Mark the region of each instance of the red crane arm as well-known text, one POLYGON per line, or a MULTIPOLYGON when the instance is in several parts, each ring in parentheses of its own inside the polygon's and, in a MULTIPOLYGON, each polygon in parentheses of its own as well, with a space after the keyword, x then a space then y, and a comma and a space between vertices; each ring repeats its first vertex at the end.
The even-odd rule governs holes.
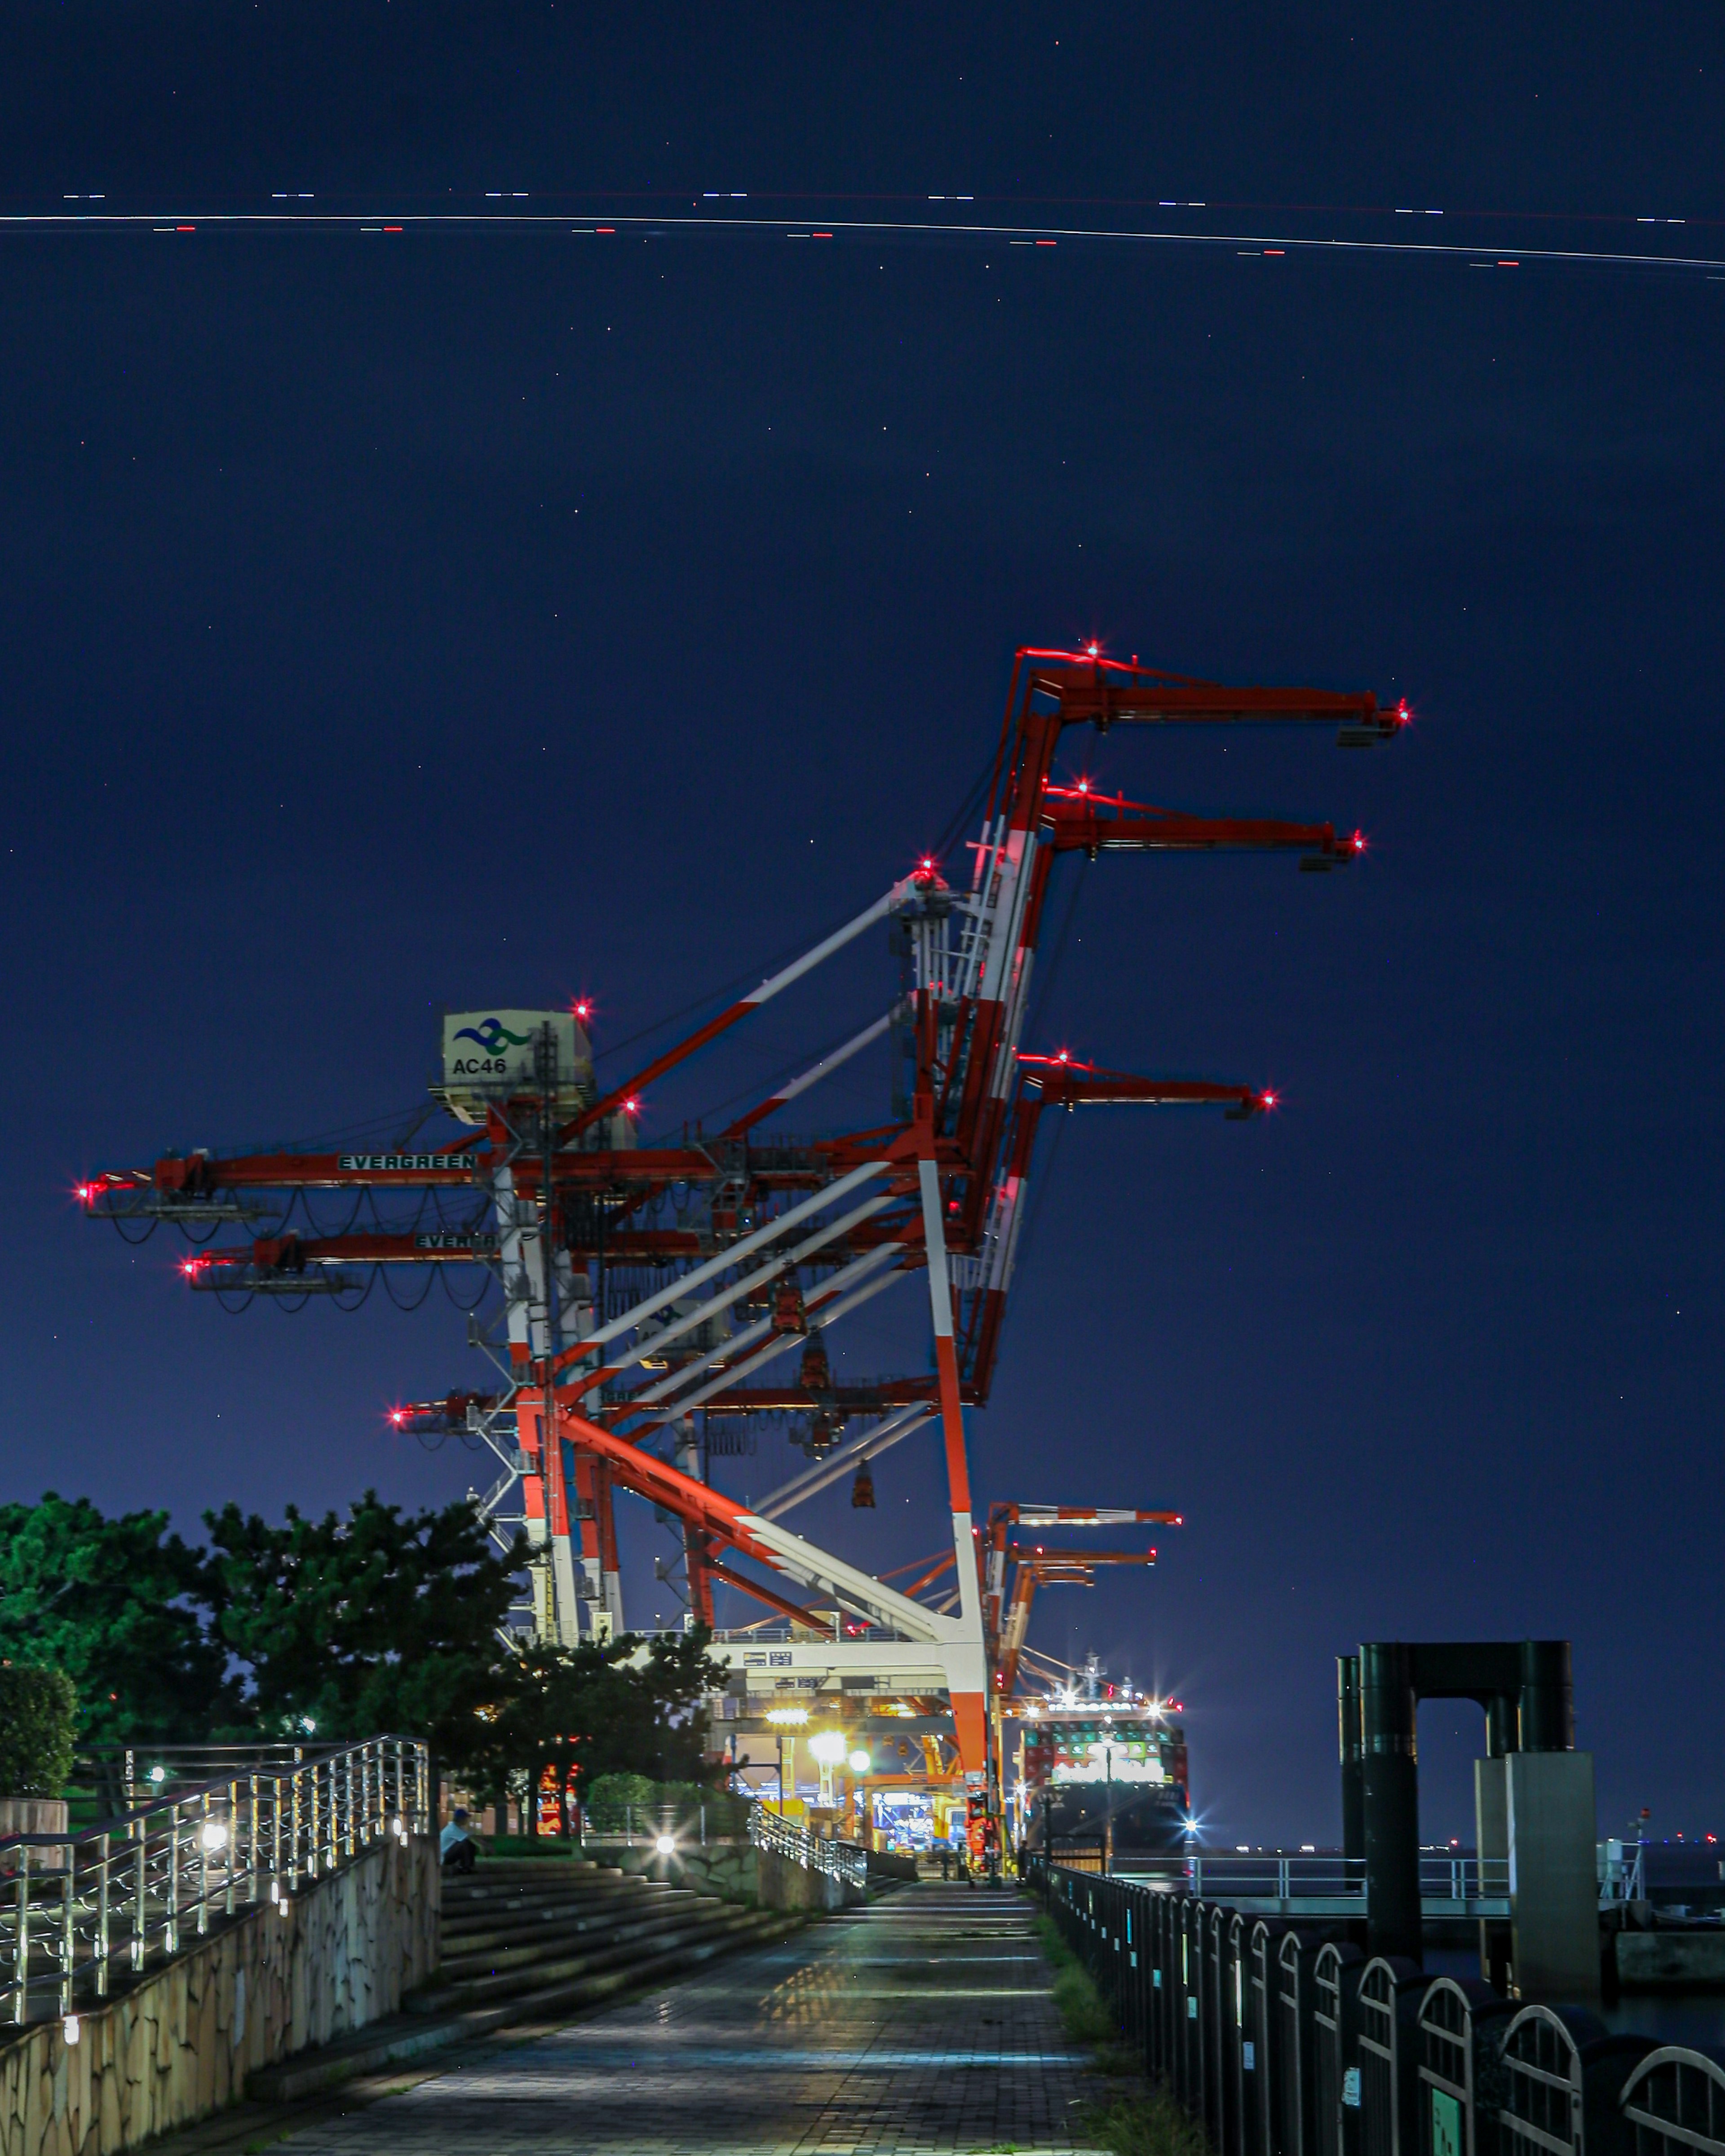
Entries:
POLYGON ((1363 834, 1339 837, 1332 823, 1309 824, 1270 819, 1209 818, 1173 812, 1102 814, 1087 803, 1058 800, 1045 804, 1041 824, 1054 852, 1081 851, 1093 857, 1101 851, 1185 851, 1299 850, 1334 866, 1357 858, 1366 846, 1363 834))

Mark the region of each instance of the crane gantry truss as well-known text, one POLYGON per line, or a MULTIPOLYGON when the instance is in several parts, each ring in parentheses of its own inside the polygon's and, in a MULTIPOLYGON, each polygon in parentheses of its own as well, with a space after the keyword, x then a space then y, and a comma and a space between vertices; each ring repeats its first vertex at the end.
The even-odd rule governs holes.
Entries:
MULTIPOLYGON (((995 1507, 984 1532, 976 1525, 965 1417, 991 1390, 1039 1123, 1045 1110, 1108 1103, 1218 1106, 1236 1120, 1260 1115, 1274 1097, 1250 1086, 1126 1075, 1025 1048, 1028 994, 1053 869, 1064 854, 1286 850, 1315 870, 1343 866, 1364 847, 1330 824, 1190 816, 1054 781, 1056 750, 1073 727, 1327 724, 1352 747, 1393 738, 1408 716, 1365 695, 1219 686, 1081 653, 1023 649, 1016 655, 1004 723, 967 880, 926 858, 855 917, 616 1086, 593 1084, 580 1006, 532 1040, 533 1069, 451 1106, 471 1127, 416 1151, 167 1154, 146 1170, 99 1175, 78 1194, 92 1215, 244 1240, 200 1241, 181 1267, 195 1289, 233 1296, 358 1296, 379 1268, 483 1266, 502 1286, 501 1332, 470 1326, 496 1368, 490 1385, 393 1411, 398 1425, 477 1437, 497 1456, 501 1478, 481 1502, 501 1543, 528 1535, 533 1630, 562 1644, 624 1629, 614 1491, 633 1491, 680 1523, 688 1611, 711 1625, 715 1583, 743 1592, 783 1622, 783 1638, 720 1630, 712 1651, 760 1682, 946 1697, 963 1769, 983 1770, 988 1702, 1012 1691, 1034 1586, 1154 1552, 1052 1552, 1006 1539, 1014 1522, 1170 1522, 1173 1513, 995 1507), (650 1147, 634 1142, 642 1092, 864 934, 890 923, 902 967, 893 1003, 841 1046, 719 1131, 650 1147), (783 1514, 927 1424, 941 1432, 951 1546, 906 1593, 789 1532, 783 1514), (822 1338, 828 1328, 912 1273, 925 1279, 932 1369, 839 1386, 822 1338), (694 1420, 771 1412, 797 1417, 812 1465, 752 1508, 722 1495, 704 1476, 694 1420), (884 1035, 893 1044, 896 1101, 880 1124, 796 1142, 762 1128, 786 1106, 884 1035), (354 1210, 340 1234, 316 1232, 308 1194, 348 1193, 354 1210)), ((494 1017, 469 1037, 516 1040, 494 1017)))

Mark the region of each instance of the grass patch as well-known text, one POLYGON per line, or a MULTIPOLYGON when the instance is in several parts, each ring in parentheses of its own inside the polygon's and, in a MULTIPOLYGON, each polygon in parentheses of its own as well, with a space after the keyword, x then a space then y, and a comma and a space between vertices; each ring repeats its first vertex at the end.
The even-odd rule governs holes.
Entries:
MULTIPOLYGON (((1119 2156, 1214 2156, 1204 2131, 1166 2090, 1137 2080, 1137 2085, 1081 2112, 1077 2123, 1086 2138, 1119 2156)), ((1050 1917, 1044 1913, 1034 1921, 1039 1942, 1055 1973, 1051 1994, 1068 2035, 1076 2042, 1092 2046, 1099 2071, 1122 2078, 1142 2076, 1143 2061, 1122 2043, 1114 2015, 1090 1974, 1050 1917)))
POLYGON ((1114 2152, 1114 2156, 1213 2156, 1204 2133, 1173 2098, 1162 2090, 1151 2088, 1142 2093, 1119 2096, 1106 2104, 1088 2107, 1082 2114, 1081 2131, 1100 2146, 1114 2152))
POLYGON ((1114 2018, 1090 1974, 1074 1954, 1052 1919, 1045 1914, 1035 1918, 1035 1929, 1045 1955, 1055 1970, 1052 1996, 1068 2035, 1075 2042, 1114 2050, 1118 2033, 1114 2018))

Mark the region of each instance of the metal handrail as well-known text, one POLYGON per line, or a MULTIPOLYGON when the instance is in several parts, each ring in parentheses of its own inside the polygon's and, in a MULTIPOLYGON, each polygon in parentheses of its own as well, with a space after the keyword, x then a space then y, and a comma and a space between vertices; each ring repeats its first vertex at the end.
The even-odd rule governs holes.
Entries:
POLYGON ((212 1922, 268 1901, 285 1907, 301 1884, 326 1876, 393 1833, 404 1842, 430 1827, 429 1748, 420 1741, 389 1735, 323 1751, 296 1765, 256 1763, 161 1798, 77 1833, 0 1836, 0 2019, 15 2025, 71 2014, 76 2002, 109 1997, 116 1977, 134 1976, 209 1931, 212 1922))
POLYGON ((773 1851, 803 1866, 859 1888, 865 1887, 867 1876, 866 1851, 855 1845, 824 1840, 757 1804, 751 1813, 750 1840, 757 1849, 773 1851))
MULTIPOLYGON (((1194 1854, 1171 1861, 1171 1873, 1195 1896, 1257 1896, 1292 1902, 1305 1895, 1365 1899, 1366 1869, 1363 1861, 1333 1856, 1269 1854, 1194 1854)), ((1421 1851, 1419 1865, 1421 1897, 1461 1902, 1509 1893, 1509 1871, 1507 1860, 1421 1851)))

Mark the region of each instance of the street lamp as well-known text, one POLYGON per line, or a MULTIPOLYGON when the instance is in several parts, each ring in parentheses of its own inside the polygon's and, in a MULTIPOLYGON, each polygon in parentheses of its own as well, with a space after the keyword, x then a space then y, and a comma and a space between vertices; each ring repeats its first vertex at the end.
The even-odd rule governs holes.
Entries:
POLYGON ((769 1708, 766 1718, 777 1734, 778 1754, 778 1809, 781 1818, 785 1815, 787 1784, 786 1775, 786 1755, 788 1743, 793 1763, 794 1753, 794 1737, 788 1738, 786 1732, 806 1725, 809 1718, 809 1709, 798 1707, 769 1708))
POLYGON ((819 1803, 824 1809, 830 1808, 834 1803, 833 1774, 834 1768, 845 1759, 849 1743, 841 1731, 827 1730, 818 1732, 809 1740, 809 1750, 821 1768, 819 1803))

